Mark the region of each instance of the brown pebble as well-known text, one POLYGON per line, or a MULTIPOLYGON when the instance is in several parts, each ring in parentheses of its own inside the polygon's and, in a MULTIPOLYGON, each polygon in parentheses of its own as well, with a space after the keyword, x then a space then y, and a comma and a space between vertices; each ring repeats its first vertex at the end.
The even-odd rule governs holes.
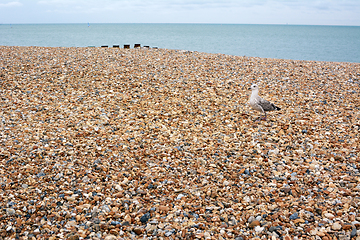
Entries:
POLYGON ((283 192, 286 193, 286 194, 290 192, 291 188, 287 187, 285 188, 283 188, 283 192))
POLYGON ((138 228, 134 228, 133 231, 138 235, 142 234, 143 230, 144 229, 138 228))
POLYGON ((342 229, 346 231, 352 229, 353 228, 351 224, 347 223, 343 223, 345 224, 342 224, 342 229))
POLYGON ((159 211, 168 212, 169 211, 169 207, 167 206, 161 206, 163 205, 159 206, 159 211))
POLYGON ((252 221, 249 225, 249 228, 253 228, 260 225, 260 222, 257 220, 252 221))
POLYGON ((110 232, 110 234, 117 236, 119 234, 117 230, 115 229, 111 229, 110 232))
POLYGON ((287 234, 284 238, 284 240, 292 240, 292 238, 288 235, 287 234))
POLYGON ((79 239, 79 235, 75 234, 72 234, 66 238, 69 240, 78 240, 79 239))

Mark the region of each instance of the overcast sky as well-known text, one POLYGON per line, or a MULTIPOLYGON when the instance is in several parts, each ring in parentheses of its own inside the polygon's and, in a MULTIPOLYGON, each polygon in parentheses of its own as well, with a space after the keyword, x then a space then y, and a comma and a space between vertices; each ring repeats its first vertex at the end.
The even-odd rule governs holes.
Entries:
POLYGON ((360 26, 360 0, 0 0, 0 24, 31 23, 151 23, 225 23, 248 24, 294 24, 317 25, 351 25, 360 26))

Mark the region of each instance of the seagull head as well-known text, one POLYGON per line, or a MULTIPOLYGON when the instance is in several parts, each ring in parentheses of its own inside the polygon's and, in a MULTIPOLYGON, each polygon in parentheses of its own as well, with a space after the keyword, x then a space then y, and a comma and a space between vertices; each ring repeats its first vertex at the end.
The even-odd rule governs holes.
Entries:
POLYGON ((252 84, 249 89, 250 90, 255 91, 253 90, 258 90, 258 88, 257 84, 252 84))

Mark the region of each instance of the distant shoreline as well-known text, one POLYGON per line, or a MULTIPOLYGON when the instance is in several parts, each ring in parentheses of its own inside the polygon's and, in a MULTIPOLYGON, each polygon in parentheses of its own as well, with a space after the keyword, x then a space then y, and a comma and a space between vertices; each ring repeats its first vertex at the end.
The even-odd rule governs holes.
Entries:
MULTIPOLYGON (((275 24, 262 24, 240 23, 107 23, 93 22, 95 23, 90 23, 90 25, 104 25, 108 24, 112 25, 117 24, 125 24, 144 25, 142 24, 149 25, 249 25, 270 26, 305 26, 324 27, 360 27, 360 25, 330 25, 332 24, 326 25, 322 25, 300 24, 293 24, 289 23, 275 24)), ((75 25, 86 25, 89 23, 86 22, 82 23, 0 23, 0 25, 75 25)))
POLYGON ((151 46, 168 49, 181 49, 211 53, 219 53, 238 56, 250 56, 266 58, 324 61, 341 62, 360 62, 360 27, 354 26, 286 25, 242 24, 144 24, 137 23, 131 24, 108 24, 83 23, 79 24, 31 24, 7 25, 0 25, 0 45, 7 46, 38 46, 67 47, 108 46, 130 44, 130 45, 139 44, 143 46, 151 46))
POLYGON ((224 55, 236 57, 243 57, 257 59, 270 59, 274 60, 295 61, 315 62, 334 63, 343 63, 356 64, 360 64, 360 63, 354 62, 344 62, 330 61, 308 60, 286 59, 275 58, 265 57, 243 56, 239 56, 235 55, 219 53, 211 53, 205 52, 195 51, 180 49, 171 49, 155 47, 148 46, 144 47, 145 46, 138 47, 130 46, 128 49, 123 46, 119 45, 110 46, 106 45, 102 46, 86 46, 78 47, 80 46, 64 47, 56 47, 50 46, 46 47, 42 46, 4 46, 0 45, 0 47, 4 47, 25 48, 51 48, 55 49, 60 48, 60 49, 89 48, 94 48, 107 49, 116 51, 120 49, 123 50, 128 51, 131 49, 152 49, 157 50, 159 49, 168 51, 183 52, 187 52, 191 53, 192 52, 202 54, 220 55, 224 55))

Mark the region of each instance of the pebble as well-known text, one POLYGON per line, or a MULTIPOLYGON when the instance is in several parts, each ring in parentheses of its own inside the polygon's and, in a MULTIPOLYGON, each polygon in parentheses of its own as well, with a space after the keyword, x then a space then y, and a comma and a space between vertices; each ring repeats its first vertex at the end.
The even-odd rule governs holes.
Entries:
POLYGON ((140 219, 140 220, 142 223, 146 223, 150 218, 150 213, 145 213, 140 219))
POLYGON ((249 225, 249 228, 255 228, 255 227, 260 225, 260 222, 257 220, 252 221, 249 225))
POLYGON ((75 234, 71 234, 70 236, 67 236, 67 239, 70 240, 78 240, 79 239, 79 235, 75 234))
POLYGON ((65 48, 0 46, 0 187, 0 239, 56 239, 132 239, 145 237, 183 239, 231 239, 272 238, 303 239, 311 236, 330 240, 342 236, 356 237, 360 224, 359 204, 360 180, 359 102, 360 64, 274 59, 162 49, 65 48), (254 121, 258 116, 247 104, 250 93, 247 89, 253 83, 261 83, 261 95, 283 109, 268 115, 268 121, 254 121))
POLYGON ((264 230, 264 227, 257 226, 254 228, 255 232, 259 234, 260 233, 264 230))
POLYGON ((7 208, 6 211, 7 214, 10 215, 10 216, 15 215, 15 210, 11 208, 7 208))
POLYGON ((299 218, 298 213, 296 213, 292 214, 289 218, 290 220, 294 220, 299 218))
POLYGON ((142 234, 143 230, 143 229, 135 227, 133 231, 138 235, 142 234))
POLYGON ((341 229, 342 227, 340 223, 338 222, 334 222, 331 227, 333 230, 337 231, 341 229))
POLYGON ((332 220, 336 217, 332 214, 330 213, 324 213, 324 217, 328 218, 328 219, 332 220))
POLYGON ((351 229, 354 227, 350 224, 346 223, 344 224, 342 224, 342 229, 346 231, 351 229))
POLYGON ((357 229, 356 228, 352 228, 352 230, 350 234, 351 238, 356 237, 354 236, 359 235, 357 233, 357 229))
POLYGON ((115 240, 118 238, 114 235, 108 234, 110 235, 105 236, 105 238, 103 239, 108 240, 115 240))

